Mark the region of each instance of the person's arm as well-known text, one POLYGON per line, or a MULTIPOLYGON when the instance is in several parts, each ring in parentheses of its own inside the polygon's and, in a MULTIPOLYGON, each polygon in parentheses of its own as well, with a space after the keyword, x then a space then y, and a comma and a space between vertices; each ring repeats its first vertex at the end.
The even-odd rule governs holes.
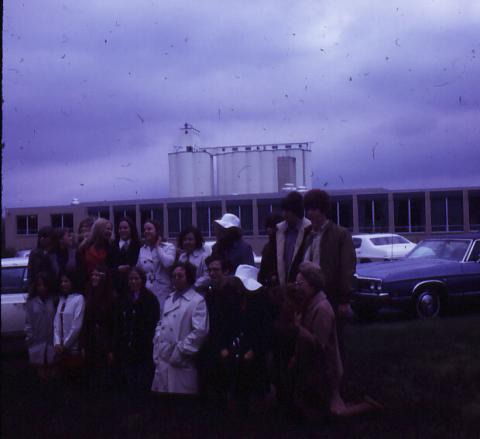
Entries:
POLYGON ((53 327, 54 331, 54 338, 53 342, 54 346, 60 345, 61 343, 61 335, 60 333, 61 331, 60 312, 62 300, 61 298, 60 301, 57 307, 57 310, 54 317, 53 327))
POLYGON ((76 302, 72 320, 71 327, 69 333, 65 336, 64 343, 64 348, 68 349, 78 340, 82 327, 85 308, 85 304, 83 296, 80 295, 75 298, 76 302))
POLYGON ((26 342, 27 346, 30 346, 33 338, 32 316, 31 315, 33 311, 32 309, 32 305, 31 300, 27 300, 26 304, 25 323, 25 327, 24 329, 26 337, 26 342))
POLYGON ((156 248, 161 263, 163 268, 167 268, 173 265, 176 257, 176 251, 175 246, 169 243, 160 243, 156 248))
POLYGON ((191 326, 192 324, 192 329, 188 335, 183 340, 179 341, 175 347, 172 357, 174 357, 177 350, 180 354, 190 356, 196 354, 200 349, 204 341, 208 334, 209 328, 209 317, 207 307, 204 299, 202 298, 196 305, 192 315, 191 326))
POLYGON ((306 350, 315 351, 324 349, 333 330, 335 326, 335 318, 333 312, 330 313, 320 308, 315 311, 316 312, 311 329, 307 328, 301 323, 300 319, 296 315, 297 342, 301 350, 306 350))

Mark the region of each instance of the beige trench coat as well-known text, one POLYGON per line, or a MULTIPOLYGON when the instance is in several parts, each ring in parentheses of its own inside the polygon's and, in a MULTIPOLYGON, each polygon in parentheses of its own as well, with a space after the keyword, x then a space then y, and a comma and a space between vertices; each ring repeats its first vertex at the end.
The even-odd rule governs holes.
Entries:
POLYGON ((153 358, 156 368, 151 391, 165 393, 194 394, 198 391, 197 374, 195 363, 195 357, 208 334, 209 326, 208 312, 204 298, 191 288, 173 301, 174 293, 170 294, 166 299, 160 320, 157 326, 154 338, 153 358))

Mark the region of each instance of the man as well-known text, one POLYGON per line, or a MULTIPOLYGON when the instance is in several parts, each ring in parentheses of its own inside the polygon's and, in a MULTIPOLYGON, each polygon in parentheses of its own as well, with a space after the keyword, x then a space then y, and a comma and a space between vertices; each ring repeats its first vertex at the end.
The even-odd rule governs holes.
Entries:
POLYGON ((325 293, 336 315, 338 336, 341 353, 343 358, 343 330, 345 318, 351 314, 350 300, 352 289, 352 282, 356 266, 356 256, 351 236, 348 230, 339 226, 328 219, 330 204, 330 197, 325 191, 318 189, 312 189, 305 194, 304 203, 307 216, 312 221, 312 232, 308 240, 304 260, 312 262, 320 266, 325 277, 325 293))
POLYGON ((304 254, 306 247, 307 238, 311 230, 311 223, 308 219, 304 218, 304 207, 303 198, 300 193, 294 191, 289 193, 281 202, 281 210, 284 221, 277 225, 276 238, 276 261, 277 283, 282 286, 290 282, 294 282, 298 271, 298 266, 303 260, 304 254))
POLYGON ((210 394, 224 398, 226 395, 226 377, 223 370, 222 362, 226 360, 230 354, 228 343, 228 334, 227 327, 228 321, 232 319, 232 309, 231 302, 237 292, 238 286, 230 274, 229 263, 225 259, 221 259, 219 253, 214 253, 205 259, 208 274, 210 278, 210 284, 204 293, 210 320, 210 331, 206 342, 202 350, 199 360, 199 364, 201 383, 201 393, 205 395, 210 394))

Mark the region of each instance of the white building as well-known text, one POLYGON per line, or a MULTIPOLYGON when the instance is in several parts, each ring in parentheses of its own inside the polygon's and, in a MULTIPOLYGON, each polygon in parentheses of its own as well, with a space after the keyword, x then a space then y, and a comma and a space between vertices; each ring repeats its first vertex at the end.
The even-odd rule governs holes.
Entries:
POLYGON ((207 196, 240 194, 277 193, 288 183, 298 187, 303 186, 311 189, 311 142, 227 146, 209 147, 201 147, 197 145, 199 139, 197 130, 190 125, 186 124, 182 130, 182 139, 179 146, 174 147, 174 152, 169 153, 169 173, 170 197, 207 196))

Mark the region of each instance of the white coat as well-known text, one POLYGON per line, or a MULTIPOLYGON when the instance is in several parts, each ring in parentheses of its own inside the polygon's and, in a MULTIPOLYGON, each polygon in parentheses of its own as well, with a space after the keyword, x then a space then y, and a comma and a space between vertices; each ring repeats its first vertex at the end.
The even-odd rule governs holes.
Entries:
POLYGON ((205 262, 205 260, 211 253, 211 248, 206 246, 199 249, 195 249, 192 253, 187 255, 186 252, 181 253, 179 257, 179 261, 183 263, 188 261, 196 267, 196 276, 195 287, 197 288, 202 287, 209 284, 210 280, 205 262))
POLYGON ((203 297, 190 288, 174 301, 174 293, 170 294, 166 299, 161 318, 157 326, 154 338, 153 358, 156 368, 151 391, 166 393, 193 394, 198 392, 197 371, 195 365, 195 357, 207 336, 209 328, 209 319, 206 304, 203 297))
POLYGON ((169 269, 174 263, 176 253, 174 244, 165 242, 152 248, 147 245, 143 245, 140 249, 137 265, 145 270, 147 278, 146 287, 154 293, 157 298, 162 309, 166 298, 172 290, 169 269))
POLYGON ((54 320, 54 345, 63 345, 66 350, 70 353, 75 354, 79 353, 79 342, 80 332, 82 328, 85 306, 84 297, 78 293, 71 293, 66 297, 62 296, 59 302, 54 320))
POLYGON ((26 341, 30 363, 39 365, 48 364, 53 362, 53 322, 55 314, 55 307, 52 299, 48 298, 44 301, 39 297, 34 297, 27 300, 26 305, 25 327, 26 341))

